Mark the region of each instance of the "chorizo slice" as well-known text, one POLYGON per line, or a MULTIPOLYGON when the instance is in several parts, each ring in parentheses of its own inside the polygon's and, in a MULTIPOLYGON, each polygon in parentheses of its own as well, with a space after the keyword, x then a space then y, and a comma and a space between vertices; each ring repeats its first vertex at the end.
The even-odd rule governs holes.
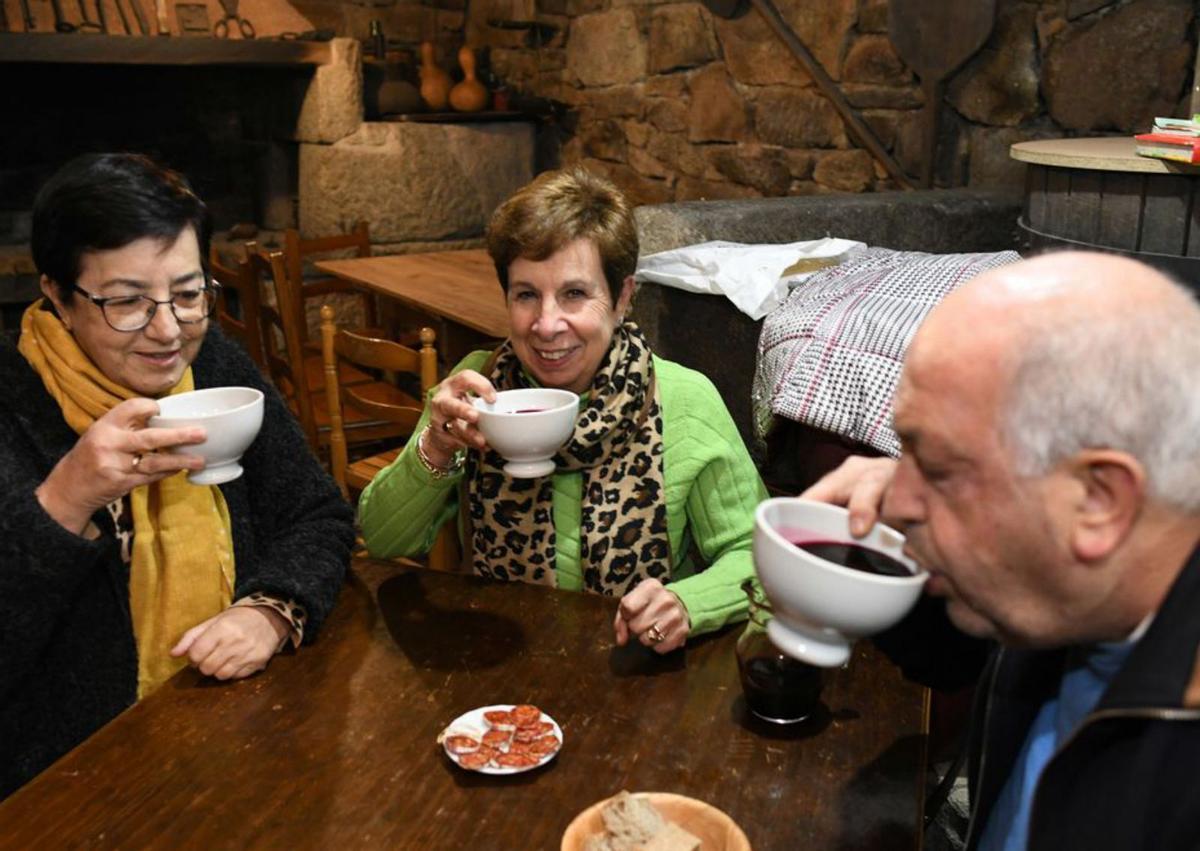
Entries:
POLYGON ((541 720, 542 711, 537 707, 528 704, 516 705, 512 710, 510 714, 517 726, 526 726, 536 723, 541 720))
POLYGON ((498 754, 495 759, 496 763, 501 767, 522 768, 529 768, 537 765, 540 761, 538 757, 531 754, 523 753, 516 753, 511 752, 498 754))
POLYGON ((462 735, 452 735, 445 738, 443 744, 448 752, 455 755, 459 755, 476 752, 481 746, 480 741, 470 736, 462 735))
POLYGON ((491 763, 498 753, 494 749, 486 747, 481 747, 473 752, 462 755, 458 761, 460 766, 469 770, 478 770, 485 767, 491 763))
POLYGON ((561 742, 556 736, 550 735, 541 737, 529 744, 528 751, 531 754, 539 757, 554 753, 561 747, 561 742))
POLYGON ((517 726, 516 722, 509 711, 503 710, 491 710, 484 713, 484 720, 491 729, 508 730, 514 730, 517 726))
POLYGON ((482 740, 483 744, 493 748, 500 748, 505 745, 507 745, 514 734, 511 730, 493 728, 484 734, 482 740))
POLYGON ((550 734, 554 731, 553 725, 548 722, 538 722, 534 725, 518 727, 514 735, 514 740, 528 743, 544 736, 550 734))

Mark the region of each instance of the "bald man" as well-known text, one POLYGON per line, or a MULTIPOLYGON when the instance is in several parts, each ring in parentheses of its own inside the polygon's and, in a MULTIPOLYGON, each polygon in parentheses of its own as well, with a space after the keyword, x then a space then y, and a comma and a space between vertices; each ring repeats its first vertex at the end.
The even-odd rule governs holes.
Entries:
POLYGON ((804 495, 850 506, 856 532, 869 530, 879 505, 884 519, 906 532, 908 553, 931 573, 928 593, 945 598, 948 616, 962 631, 1001 642, 987 672, 973 725, 970 775, 972 804, 967 849, 993 850, 1200 849, 1200 465, 1200 308, 1187 291, 1141 263, 1109 255, 1059 252, 984 273, 945 299, 922 325, 910 346, 894 402, 895 425, 904 449, 900 461, 852 459, 804 495))

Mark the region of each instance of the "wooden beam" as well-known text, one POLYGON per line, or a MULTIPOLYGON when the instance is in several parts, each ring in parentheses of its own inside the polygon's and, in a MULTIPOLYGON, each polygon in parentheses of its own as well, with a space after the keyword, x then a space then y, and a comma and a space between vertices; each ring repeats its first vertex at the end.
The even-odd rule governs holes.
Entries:
POLYGON ((910 190, 915 188, 912 181, 883 145, 876 134, 859 116, 842 94, 838 87, 791 27, 783 18, 772 0, 750 0, 751 5, 758 10, 768 25, 792 52, 842 118, 851 137, 869 152, 885 169, 899 187, 910 190))
POLYGON ((230 40, 202 37, 115 36, 85 33, 0 33, 0 63, 135 64, 141 65, 248 66, 282 67, 291 66, 315 66, 328 63, 330 59, 329 43, 286 40, 230 40))

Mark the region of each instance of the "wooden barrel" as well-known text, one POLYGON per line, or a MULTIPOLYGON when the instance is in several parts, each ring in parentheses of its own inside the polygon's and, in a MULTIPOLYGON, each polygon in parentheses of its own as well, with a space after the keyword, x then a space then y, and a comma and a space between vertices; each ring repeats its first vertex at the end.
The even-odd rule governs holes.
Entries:
POLYGON ((1136 155, 1132 137, 1084 138, 1023 142, 1012 146, 1011 157, 1028 163, 1024 209, 1019 223, 1034 248, 1070 247, 1107 250, 1132 256, 1165 271, 1200 291, 1200 168, 1136 155))

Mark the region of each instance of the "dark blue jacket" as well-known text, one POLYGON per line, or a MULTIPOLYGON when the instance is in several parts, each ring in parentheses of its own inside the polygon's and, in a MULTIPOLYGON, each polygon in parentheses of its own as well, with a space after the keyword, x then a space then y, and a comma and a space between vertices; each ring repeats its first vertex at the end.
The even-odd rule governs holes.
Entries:
MULTIPOLYGON (((1195 551, 1185 566, 1145 635, 1138 642, 1092 712, 1069 739, 1061 743, 1038 781, 1031 812, 1028 851, 1195 851, 1200 848, 1200 649, 1200 550, 1195 551)), ((1066 650, 1030 651, 1007 648, 998 651, 983 678, 971 734, 970 771, 972 809, 967 848, 975 849, 1041 704, 1058 692, 1066 650)))

